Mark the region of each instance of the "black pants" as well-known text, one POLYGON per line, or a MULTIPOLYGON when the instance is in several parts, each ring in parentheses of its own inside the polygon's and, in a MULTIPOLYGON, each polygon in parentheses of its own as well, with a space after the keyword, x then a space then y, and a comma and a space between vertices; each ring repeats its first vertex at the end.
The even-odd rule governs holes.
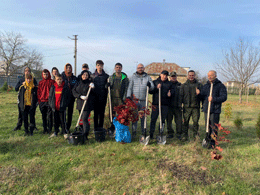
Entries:
MULTIPOLYGON (((150 128, 150 135, 153 135, 155 130, 156 122, 159 115, 159 107, 160 106, 156 105, 156 109, 152 111, 151 117, 150 128)), ((164 105, 161 106, 161 112, 162 122, 163 126, 165 123, 166 117, 167 119, 168 110, 168 106, 164 105)), ((159 125, 159 134, 160 132, 160 123, 159 125)))
POLYGON ((44 129, 43 133, 44 132, 50 133, 52 131, 53 123, 53 117, 52 110, 49 105, 48 102, 41 102, 39 105, 41 113, 42 113, 43 129, 44 129))
POLYGON ((89 133, 90 127, 88 119, 91 111, 89 110, 85 111, 85 109, 82 114, 82 118, 81 116, 83 123, 83 131, 86 138, 87 138, 89 133))
POLYGON ((67 124, 67 129, 69 130, 71 126, 73 113, 74 107, 75 98, 73 96, 72 98, 71 96, 70 101, 67 108, 67 118, 66 122, 67 120, 66 126, 67 124))
POLYGON ((54 126, 55 134, 57 135, 59 131, 59 127, 61 124, 62 130, 62 134, 67 133, 68 133, 67 127, 66 124, 66 112, 64 111, 59 111, 55 110, 54 115, 54 126))
POLYGON ((23 113, 20 108, 18 104, 18 112, 19 112, 18 116, 18 120, 16 128, 18 129, 21 128, 23 121, 23 113))
MULTIPOLYGON (((220 116, 220 114, 218 113, 211 113, 209 119, 209 135, 214 134, 217 136, 218 134, 218 129, 215 125, 215 124, 219 124, 220 116)), ((208 113, 204 112, 205 124, 205 128, 207 125, 207 114, 208 113)), ((210 144, 215 147, 215 140, 211 138, 210 144)))
POLYGON ((180 107, 169 107, 168 111, 167 120, 167 125, 168 135, 174 135, 174 131, 172 125, 173 117, 176 125, 176 133, 177 137, 180 137, 182 133, 182 111, 180 107))
POLYGON ((25 108, 23 112, 22 113, 24 124, 25 132, 27 133, 29 132, 28 130, 28 126, 30 126, 30 132, 32 135, 33 133, 33 132, 35 125, 35 109, 31 109, 31 106, 25 106, 25 108), (28 117, 30 114, 30 124, 28 124, 28 117))
POLYGON ((106 104, 106 101, 101 102, 95 101, 94 108, 94 129, 101 128, 103 128, 104 120, 104 116, 106 104))

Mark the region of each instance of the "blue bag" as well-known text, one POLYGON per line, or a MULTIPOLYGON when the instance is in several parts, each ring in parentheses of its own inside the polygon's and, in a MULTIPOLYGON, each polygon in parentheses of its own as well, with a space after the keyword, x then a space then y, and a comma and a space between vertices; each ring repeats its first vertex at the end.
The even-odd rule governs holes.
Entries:
POLYGON ((131 133, 130 135, 129 127, 124 125, 120 123, 116 120, 116 116, 115 118, 114 116, 113 123, 115 127, 116 132, 115 135, 115 139, 117 142, 121 142, 130 143, 131 141, 131 133))

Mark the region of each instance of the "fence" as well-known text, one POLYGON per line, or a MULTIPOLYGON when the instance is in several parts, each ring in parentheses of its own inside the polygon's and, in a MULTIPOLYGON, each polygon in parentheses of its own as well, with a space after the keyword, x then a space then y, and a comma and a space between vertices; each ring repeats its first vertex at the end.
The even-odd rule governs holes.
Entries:
MULTIPOLYGON (((8 85, 14 87, 15 87, 18 82, 22 76, 16 76, 18 75, 14 76, 5 76, 1 75, 0 78, 0 87, 2 87, 5 81, 6 82, 7 82, 8 85)), ((35 78, 37 81, 38 82, 43 78, 35 78)))

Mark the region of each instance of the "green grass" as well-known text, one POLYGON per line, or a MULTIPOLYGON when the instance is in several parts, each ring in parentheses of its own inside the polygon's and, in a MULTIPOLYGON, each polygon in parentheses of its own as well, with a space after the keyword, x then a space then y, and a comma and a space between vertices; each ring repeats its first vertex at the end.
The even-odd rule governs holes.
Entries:
MULTIPOLYGON (((233 126, 234 117, 227 120, 221 117, 221 124, 232 132, 228 137, 232 143, 221 143, 223 159, 219 161, 211 160, 210 151, 201 147, 201 141, 205 135, 204 116, 201 114, 200 125, 200 140, 183 143, 176 140, 167 140, 167 144, 163 146, 158 146, 154 140, 145 147, 136 140, 129 144, 121 144, 107 138, 105 142, 99 143, 95 141, 93 130, 90 134, 90 139, 86 144, 77 146, 70 145, 61 136, 51 139, 42 134, 42 124, 40 111, 37 107, 36 123, 39 130, 31 137, 24 137, 23 129, 18 131, 12 131, 17 122, 17 106, 16 102, 17 94, 13 92, 0 92, 0 194, 125 194, 223 194, 260 194, 260 185, 259 181, 260 175, 260 143, 255 132, 255 126, 260 106, 260 97, 250 96, 250 104, 238 104, 238 96, 229 96, 227 101, 232 107, 232 117, 241 112, 243 127, 239 130, 233 126), (200 167, 206 167, 205 171, 200 167)), ((79 113, 75 110, 73 124, 75 124, 79 113)))

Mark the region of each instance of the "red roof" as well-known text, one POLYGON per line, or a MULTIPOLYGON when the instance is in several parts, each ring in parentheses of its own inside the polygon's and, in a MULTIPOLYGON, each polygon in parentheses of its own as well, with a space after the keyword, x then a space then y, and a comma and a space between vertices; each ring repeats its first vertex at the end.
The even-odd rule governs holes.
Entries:
POLYGON ((178 74, 176 75, 187 75, 187 70, 186 70, 178 65, 174 63, 164 63, 158 62, 154 62, 150 64, 145 67, 145 72, 149 74, 160 74, 163 70, 167 70, 170 73, 174 71, 178 74))

